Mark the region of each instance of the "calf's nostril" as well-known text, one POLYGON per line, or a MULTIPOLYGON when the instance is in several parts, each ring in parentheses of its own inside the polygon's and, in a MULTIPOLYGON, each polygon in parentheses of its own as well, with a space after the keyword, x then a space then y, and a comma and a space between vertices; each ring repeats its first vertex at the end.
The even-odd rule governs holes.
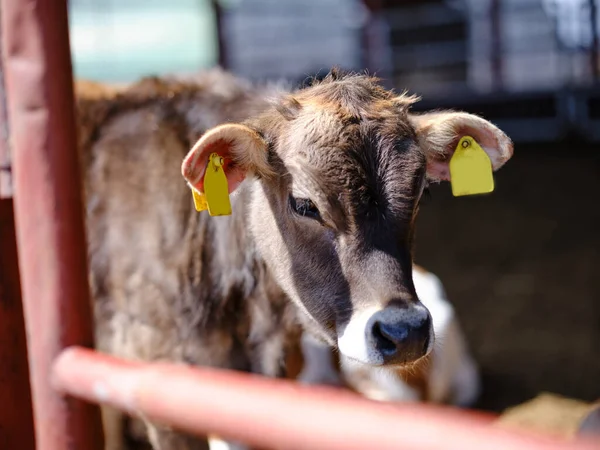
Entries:
POLYGON ((384 364, 406 364, 416 360, 428 353, 431 337, 431 319, 429 314, 423 314, 419 311, 411 316, 404 314, 396 316, 391 311, 387 311, 374 321, 370 331, 371 335, 371 343, 373 350, 381 355, 384 364))
POLYGON ((372 332, 375 339, 377 349, 386 355, 391 355, 396 352, 396 344, 383 333, 379 322, 376 322, 373 327, 373 331, 372 332))
POLYGON ((376 345, 379 351, 386 355, 390 356, 395 354, 406 339, 408 334, 407 328, 387 324, 380 322, 375 322, 372 332, 375 339, 376 345))

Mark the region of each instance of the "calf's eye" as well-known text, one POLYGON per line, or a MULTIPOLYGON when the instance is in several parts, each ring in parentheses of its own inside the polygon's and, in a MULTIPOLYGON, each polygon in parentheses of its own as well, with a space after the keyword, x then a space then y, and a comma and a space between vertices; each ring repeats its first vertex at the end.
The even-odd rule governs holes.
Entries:
POLYGON ((290 205, 293 211, 297 214, 301 216, 317 220, 322 220, 320 213, 318 209, 314 203, 310 199, 302 198, 297 198, 290 196, 290 205))

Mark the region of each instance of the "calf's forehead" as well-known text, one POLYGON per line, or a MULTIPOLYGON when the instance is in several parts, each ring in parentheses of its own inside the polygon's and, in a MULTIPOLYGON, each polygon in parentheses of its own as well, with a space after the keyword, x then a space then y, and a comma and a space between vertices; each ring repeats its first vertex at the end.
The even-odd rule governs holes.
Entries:
POLYGON ((357 128, 346 121, 338 111, 330 107, 309 103, 304 105, 296 118, 290 122, 285 138, 284 152, 310 161, 316 162, 333 151, 342 151, 350 143, 358 138, 357 128))
POLYGON ((376 162, 392 161, 411 152, 419 153, 417 146, 408 146, 406 141, 415 142, 414 130, 410 124, 406 114, 401 113, 390 106, 377 108, 364 115, 358 116, 346 110, 342 105, 322 104, 311 102, 302 105, 302 110, 286 127, 284 135, 280 137, 281 146, 279 150, 283 157, 317 166, 326 166, 332 162, 336 164, 344 161, 351 166, 357 158, 364 163, 372 159, 376 162))
POLYGON ((296 166, 303 170, 310 170, 324 181, 328 178, 332 178, 342 183, 388 181, 393 182, 398 174, 411 178, 425 163, 425 157, 417 145, 414 133, 405 114, 397 113, 393 115, 384 109, 378 116, 376 111, 368 117, 356 117, 346 111, 340 106, 336 108, 330 105, 309 103, 303 107, 300 113, 289 125, 280 143, 280 152, 289 166, 296 166))

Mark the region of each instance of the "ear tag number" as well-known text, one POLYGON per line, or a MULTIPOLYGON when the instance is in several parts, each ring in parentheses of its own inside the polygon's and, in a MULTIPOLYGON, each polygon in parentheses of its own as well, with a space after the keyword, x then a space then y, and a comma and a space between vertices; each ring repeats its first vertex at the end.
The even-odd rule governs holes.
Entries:
POLYGON ((216 153, 211 153, 208 164, 206 168, 204 180, 204 194, 208 208, 208 211, 211 216, 216 216, 231 215, 232 211, 229 196, 227 179, 223 169, 224 159, 216 153))
POLYGON ((494 181, 491 161, 486 153, 476 141, 470 136, 464 136, 460 140, 449 164, 452 192, 455 197, 460 196, 490 193, 494 190, 494 181))

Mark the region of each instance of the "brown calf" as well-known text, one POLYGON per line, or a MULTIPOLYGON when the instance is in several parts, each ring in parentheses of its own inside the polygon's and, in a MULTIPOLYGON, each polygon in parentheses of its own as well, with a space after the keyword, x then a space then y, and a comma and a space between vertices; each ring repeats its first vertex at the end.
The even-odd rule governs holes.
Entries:
MULTIPOLYGON (((417 99, 382 89, 373 77, 332 72, 326 79, 293 94, 273 88, 254 88, 218 70, 187 80, 147 79, 131 87, 86 95, 83 89, 78 101, 82 162, 84 166, 91 279, 95 305, 99 349, 132 359, 177 361, 282 376, 285 357, 302 324, 315 338, 339 349, 343 356, 371 366, 401 366, 426 356, 434 343, 430 313, 418 300, 412 280, 412 249, 413 227, 422 192, 429 181, 448 180, 448 162, 461 135, 472 135, 488 154, 496 170, 512 156, 512 144, 506 135, 490 123, 470 114, 452 112, 412 115, 409 108, 417 99), (233 216, 212 217, 194 210, 190 188, 202 190, 206 160, 211 152, 222 154, 232 196, 233 216)), ((149 423, 148 434, 154 449, 200 449, 201 442, 149 423)), ((110 446, 121 446, 117 416, 106 414, 110 446)))

